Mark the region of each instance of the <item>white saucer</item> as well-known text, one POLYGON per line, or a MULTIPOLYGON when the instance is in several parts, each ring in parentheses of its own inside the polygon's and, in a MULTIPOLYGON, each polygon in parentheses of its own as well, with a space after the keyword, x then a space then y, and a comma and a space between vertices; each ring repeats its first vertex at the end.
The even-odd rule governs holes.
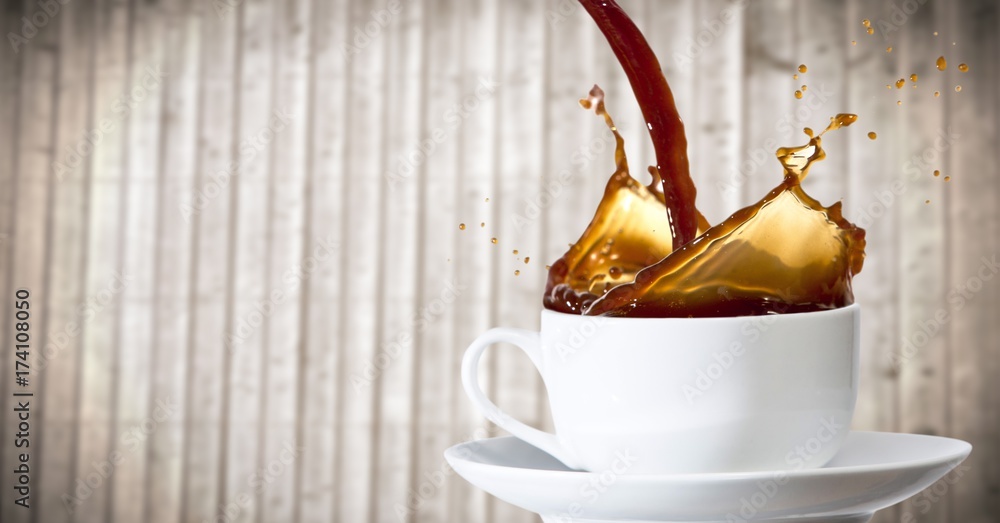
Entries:
POLYGON ((837 456, 825 467, 818 469, 777 472, 662 475, 616 475, 612 472, 593 473, 570 470, 549 455, 511 436, 457 444, 446 451, 444 456, 456 472, 472 484, 509 503, 541 515, 545 523, 630 522, 735 522, 752 521, 864 523, 878 510, 889 507, 925 489, 963 461, 971 452, 971 444, 950 438, 894 433, 852 432, 837 456))

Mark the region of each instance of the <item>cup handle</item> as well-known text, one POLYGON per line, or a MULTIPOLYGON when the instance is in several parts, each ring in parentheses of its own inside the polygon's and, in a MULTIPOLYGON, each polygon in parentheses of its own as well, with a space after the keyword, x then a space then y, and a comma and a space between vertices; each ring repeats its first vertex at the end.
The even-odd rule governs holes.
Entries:
POLYGON ((506 342, 513 344, 528 355, 536 369, 540 372, 541 353, 539 333, 522 329, 504 328, 494 328, 484 333, 472 342, 464 354, 462 365, 462 382, 467 395, 482 414, 493 423, 520 439, 546 452, 573 469, 581 468, 572 452, 562 444, 557 436, 534 428, 512 418, 495 405, 484 393, 479 385, 478 378, 479 361, 487 348, 495 343, 506 342))

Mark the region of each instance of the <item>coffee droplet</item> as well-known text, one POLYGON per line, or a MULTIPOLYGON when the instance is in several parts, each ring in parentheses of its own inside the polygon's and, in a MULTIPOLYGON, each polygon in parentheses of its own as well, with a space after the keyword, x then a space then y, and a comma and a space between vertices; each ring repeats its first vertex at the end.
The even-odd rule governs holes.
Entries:
POLYGON ((969 69, 968 65, 964 63, 962 63, 958 66, 958 70, 962 72, 967 72, 969 69))
POLYGON ((797 74, 793 74, 793 79, 796 79, 796 81, 799 77, 799 75, 797 74))
POLYGON ((798 90, 796 90, 794 94, 794 95, 797 99, 801 99, 803 98, 803 94, 802 91, 798 90))
POLYGON ((940 34, 936 31, 934 31, 933 34, 933 36, 937 36, 940 34))
POLYGON ((530 259, 531 258, 526 256, 524 259, 524 263, 527 264, 529 263, 530 259))
POLYGON ((901 100, 897 100, 897 105, 900 106, 902 105, 902 101, 901 100))
POLYGON ((515 276, 518 276, 520 274, 520 270, 515 270, 514 273, 515 276))
POLYGON ((485 202, 489 202, 490 200, 489 196, 488 198, 487 196, 485 199, 485 202))
POLYGON ((886 48, 886 52, 889 53, 891 53, 893 48, 890 46, 886 48))
POLYGON ((551 265, 546 265, 545 268, 546 271, 549 271, 551 269, 551 265))
POLYGON ((925 204, 930 204, 931 201, 928 198, 926 201, 925 199, 925 204))
POLYGON ((936 61, 936 66, 938 70, 943 71, 946 69, 947 65, 946 59, 942 56, 940 56, 936 61))
POLYGON ((485 226, 485 222, 481 222, 481 228, 484 228, 485 226))
POLYGON ((910 75, 910 81, 915 83, 918 79, 918 75, 914 73, 910 75))
POLYGON ((939 170, 935 170, 933 173, 934 176, 937 177, 941 174, 939 170))
POLYGON ((512 253, 515 255, 518 255, 519 254, 519 250, 517 249, 513 249, 512 253))
POLYGON ((874 34, 874 28, 870 27, 869 27, 866 32, 870 35, 874 34))
POLYGON ((851 43, 852 46, 856 46, 857 42, 854 40, 852 40, 851 43))
POLYGON ((807 85, 802 85, 801 87, 801 91, 806 92, 808 88, 807 85))
POLYGON ((905 80, 901 78, 895 82, 895 85, 897 89, 901 89, 905 84, 905 80))
POLYGON ((934 94, 935 97, 939 97, 940 96, 940 92, 939 91, 935 91, 934 94))
POLYGON ((858 118, 857 114, 843 113, 839 113, 838 115, 829 118, 831 122, 825 130, 820 133, 820 137, 828 131, 838 129, 849 126, 856 122, 858 118))
POLYGON ((461 230, 465 230, 466 229, 466 225, 464 223, 460 223, 459 225, 459 229, 461 230))
POLYGON ((806 73, 808 70, 807 66, 804 64, 800 64, 798 67, 799 74, 800 73, 806 73))
POLYGON ((863 19, 862 22, 863 26, 867 28, 868 27, 870 27, 871 23, 869 19, 863 19))
POLYGON ((956 85, 955 90, 956 92, 960 92, 962 90, 962 86, 960 85, 956 85))
POLYGON ((891 90, 892 86, 891 84, 886 84, 886 88, 891 90))
POLYGON ((622 272, 620 268, 616 266, 613 266, 609 268, 609 274, 612 278, 617 279, 621 276, 622 272))
POLYGON ((492 237, 494 238, 491 238, 491 243, 496 244, 498 243, 498 241, 496 237, 492 237))
POLYGON ((867 136, 872 140, 874 140, 878 137, 877 136, 876 132, 871 131, 873 132, 868 132, 867 136))
POLYGON ((945 182, 947 182, 951 180, 951 176, 945 176, 944 179, 945 182))

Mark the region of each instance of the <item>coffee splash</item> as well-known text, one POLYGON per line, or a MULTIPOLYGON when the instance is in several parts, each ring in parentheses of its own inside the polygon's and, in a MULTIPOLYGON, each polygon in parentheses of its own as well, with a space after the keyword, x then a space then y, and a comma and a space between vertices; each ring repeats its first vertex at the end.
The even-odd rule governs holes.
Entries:
POLYGON ((581 104, 603 116, 616 139, 616 167, 595 216, 580 239, 550 269, 544 299, 544 307, 563 312, 592 315, 655 317, 713 317, 813 311, 841 307, 853 303, 851 277, 862 270, 866 233, 843 218, 841 202, 825 208, 800 187, 813 162, 823 160, 822 137, 825 132, 852 124, 858 117, 840 113, 819 136, 806 129, 809 142, 804 146, 778 149, 777 156, 784 170, 784 180, 760 201, 735 213, 711 229, 694 206, 694 188, 685 188, 688 176, 684 131, 665 80, 651 50, 636 27, 612 0, 580 0, 601 28, 627 72, 653 139, 659 168, 650 167, 654 182, 645 187, 629 174, 622 139, 604 106, 603 93, 597 86, 581 104), (650 114, 667 113, 669 125, 650 123, 650 114), (689 223, 680 228, 677 209, 683 209, 689 223), (642 82, 658 82, 663 84, 653 89, 642 82), (665 170, 665 158, 671 159, 671 170, 665 170), (655 189, 661 181, 663 194, 655 189))
MULTIPOLYGON (((604 194, 593 219, 579 240, 571 246, 568 252, 551 266, 544 301, 545 308, 573 313, 582 313, 598 298, 617 285, 632 281, 640 270, 661 260, 673 251, 665 195, 656 188, 662 183, 655 167, 648 169, 653 178, 648 186, 642 184, 630 175, 623 140, 605 106, 603 90, 596 86, 591 91, 589 97, 579 102, 586 109, 593 108, 605 121, 616 140, 615 158, 616 170, 607 183, 604 194)), ((707 229, 707 221, 698 213, 699 233, 707 229)))
MULTIPOLYGON (((591 315, 654 317, 703 317, 753 315, 814 311, 842 307, 853 303, 851 276, 861 270, 864 260, 865 232, 843 218, 841 201, 825 208, 800 187, 814 161, 823 160, 822 133, 814 136, 808 128, 809 143, 799 147, 778 149, 777 156, 784 169, 784 181, 757 203, 743 209, 653 265, 639 271, 632 282, 615 287, 593 302, 584 312, 591 315)), ((824 132, 852 124, 856 115, 842 114, 834 118, 824 132)))

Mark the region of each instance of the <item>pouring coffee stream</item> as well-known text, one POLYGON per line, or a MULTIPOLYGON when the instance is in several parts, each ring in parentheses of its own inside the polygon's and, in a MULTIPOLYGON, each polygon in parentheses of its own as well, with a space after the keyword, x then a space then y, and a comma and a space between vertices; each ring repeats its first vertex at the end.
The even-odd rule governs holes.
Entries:
POLYGON ((695 208, 695 189, 688 170, 684 129, 666 81, 651 49, 627 15, 612 0, 580 0, 604 33, 625 70, 642 109, 656 153, 657 165, 649 169, 654 181, 645 187, 630 175, 624 151, 624 143, 604 105, 604 93, 596 86, 581 104, 602 116, 616 138, 616 167, 592 221, 578 241, 550 268, 543 303, 547 309, 576 314, 657 317, 716 317, 814 311, 842 307, 853 303, 851 277, 861 271, 864 259, 865 231, 843 218, 841 201, 826 208, 800 187, 813 162, 826 158, 822 146, 823 133, 855 123, 857 115, 839 113, 818 136, 807 128, 808 144, 778 149, 776 155, 784 170, 784 180, 760 201, 737 212, 713 228, 695 208))

